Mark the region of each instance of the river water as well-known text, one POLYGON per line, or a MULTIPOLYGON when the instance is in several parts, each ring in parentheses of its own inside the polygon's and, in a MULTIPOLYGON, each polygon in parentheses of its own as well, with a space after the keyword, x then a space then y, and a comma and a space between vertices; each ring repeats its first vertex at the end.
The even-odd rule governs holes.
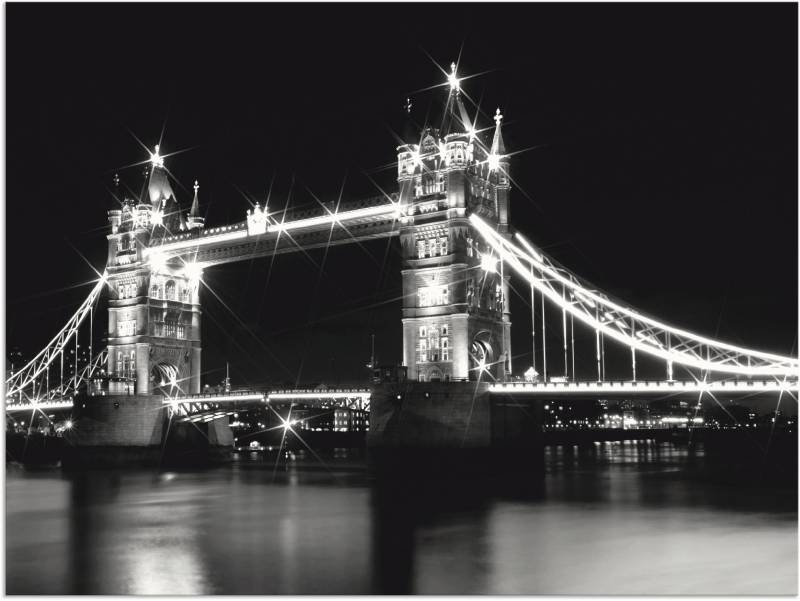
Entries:
POLYGON ((702 468, 702 453, 666 443, 628 441, 579 447, 547 447, 544 473, 453 481, 445 478, 380 482, 369 476, 353 455, 343 451, 322 459, 299 456, 276 468, 271 457, 243 455, 226 467, 189 471, 96 471, 73 474, 55 470, 28 471, 8 465, 6 485, 6 592, 10 594, 340 594, 386 593, 461 594, 797 594, 797 498, 795 486, 747 482, 747 477, 715 478, 702 468))

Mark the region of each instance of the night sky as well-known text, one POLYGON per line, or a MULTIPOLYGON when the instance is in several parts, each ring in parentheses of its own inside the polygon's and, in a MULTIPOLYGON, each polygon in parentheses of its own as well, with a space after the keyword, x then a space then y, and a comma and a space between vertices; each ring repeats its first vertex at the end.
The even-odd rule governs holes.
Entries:
MULTIPOLYGON (((401 132, 405 98, 411 96, 417 119, 446 97, 444 88, 418 92, 445 79, 433 61, 443 66, 458 58, 460 75, 483 73, 462 83, 467 95, 481 103, 483 128, 498 105, 504 110, 506 149, 521 152, 512 159, 512 224, 550 255, 603 290, 664 321, 731 342, 781 353, 797 352, 797 4, 505 5, 212 5, 7 5, 7 93, 6 298, 7 342, 30 356, 55 334, 91 288, 89 283, 104 266, 113 174, 138 192, 146 146, 161 142, 168 168, 176 176, 179 199, 188 210, 194 178, 199 180, 201 205, 208 227, 242 221, 250 201, 264 203, 271 187, 270 209, 336 199, 355 199, 395 191, 397 134, 401 132)), ((230 360, 233 384, 270 382, 339 383, 364 379, 373 332, 380 363, 401 360, 399 248, 396 240, 330 249, 322 273, 301 253, 212 268, 204 277, 216 294, 203 290, 203 383, 217 384, 230 360)), ((523 298, 512 301, 514 367, 519 373, 529 364, 530 317, 523 298)), ((579 370, 591 377, 593 348, 579 349, 579 370)), ((310 258, 321 264, 324 251, 313 251, 310 258)), ((555 355, 561 340, 551 339, 555 355)))

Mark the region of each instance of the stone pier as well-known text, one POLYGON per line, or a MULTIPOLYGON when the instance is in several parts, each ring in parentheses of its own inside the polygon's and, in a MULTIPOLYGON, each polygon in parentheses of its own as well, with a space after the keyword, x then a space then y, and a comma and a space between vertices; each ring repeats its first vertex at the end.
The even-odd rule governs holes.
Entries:
POLYGON ((161 395, 131 395, 127 396, 95 396, 76 399, 74 426, 68 434, 63 463, 65 467, 111 467, 127 465, 158 466, 175 462, 202 463, 229 459, 234 440, 226 417, 200 424, 183 423, 174 421, 161 395))

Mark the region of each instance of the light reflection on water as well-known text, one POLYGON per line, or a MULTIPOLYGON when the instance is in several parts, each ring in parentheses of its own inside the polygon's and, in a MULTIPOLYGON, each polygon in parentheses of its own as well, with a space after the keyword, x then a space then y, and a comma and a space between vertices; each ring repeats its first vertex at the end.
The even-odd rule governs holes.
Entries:
POLYGON ((330 459, 330 470, 279 470, 273 481, 273 462, 244 462, 212 470, 159 473, 140 471, 63 474, 59 470, 26 472, 11 467, 7 472, 6 570, 8 593, 193 594, 481 593, 576 594, 796 594, 797 577, 796 491, 787 489, 765 489, 698 478, 693 466, 702 459, 679 446, 629 441, 580 447, 548 447, 545 458, 546 474, 459 483, 450 481, 375 482, 349 458, 330 459))

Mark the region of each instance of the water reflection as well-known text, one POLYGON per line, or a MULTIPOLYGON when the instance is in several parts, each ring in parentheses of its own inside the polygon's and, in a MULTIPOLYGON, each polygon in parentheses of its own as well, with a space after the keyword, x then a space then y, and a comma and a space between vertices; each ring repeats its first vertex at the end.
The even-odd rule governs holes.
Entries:
POLYGON ((274 459, 250 460, 215 470, 168 472, 26 472, 10 467, 7 473, 7 592, 12 593, 174 594, 505 593, 552 594, 795 594, 797 577, 796 491, 791 487, 752 487, 705 477, 702 450, 642 441, 547 448, 544 473, 481 480, 371 478, 351 456, 326 458, 327 469, 274 468, 274 459))

